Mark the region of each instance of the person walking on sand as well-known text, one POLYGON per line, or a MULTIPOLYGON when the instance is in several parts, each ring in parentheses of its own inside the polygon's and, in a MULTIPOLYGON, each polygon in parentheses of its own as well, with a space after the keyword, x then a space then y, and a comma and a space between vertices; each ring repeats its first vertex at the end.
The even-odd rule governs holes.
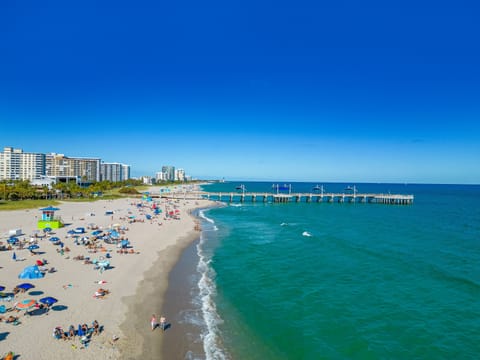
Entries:
POLYGON ((160 327, 164 332, 166 328, 166 318, 163 316, 161 316, 160 321, 160 327))
POLYGON ((158 326, 158 322, 155 314, 153 314, 151 320, 151 330, 153 331, 158 326))

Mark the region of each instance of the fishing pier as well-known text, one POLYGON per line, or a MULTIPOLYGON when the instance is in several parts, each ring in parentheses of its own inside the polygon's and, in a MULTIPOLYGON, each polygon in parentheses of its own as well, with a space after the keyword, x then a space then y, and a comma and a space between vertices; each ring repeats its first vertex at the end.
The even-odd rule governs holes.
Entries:
POLYGON ((202 194, 202 198, 215 201, 229 202, 231 203, 236 202, 245 203, 243 202, 286 203, 297 203, 301 202, 308 203, 370 203, 382 204, 403 205, 409 205, 413 203, 414 195, 390 194, 362 193, 349 194, 347 193, 325 193, 321 194, 311 193, 299 193, 283 194, 261 193, 252 192, 240 193, 224 193, 226 192, 212 193, 208 192, 202 194))
POLYGON ((395 194, 367 193, 297 193, 282 194, 253 192, 244 192, 240 193, 230 192, 205 192, 172 193, 164 194, 160 197, 174 199, 195 200, 204 199, 232 203, 243 203, 247 202, 256 203, 347 203, 367 203, 380 204, 403 205, 409 205, 413 204, 414 196, 412 195, 395 194))

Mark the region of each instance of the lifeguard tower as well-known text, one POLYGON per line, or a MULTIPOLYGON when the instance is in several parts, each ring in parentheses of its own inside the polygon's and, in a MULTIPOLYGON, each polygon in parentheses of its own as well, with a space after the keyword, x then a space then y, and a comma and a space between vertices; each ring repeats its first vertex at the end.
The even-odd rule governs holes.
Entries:
POLYGON ((63 223, 61 219, 57 217, 58 218, 55 218, 54 213, 59 210, 61 209, 50 206, 39 210, 42 211, 42 216, 41 220, 38 221, 38 229, 46 229, 44 228, 57 229, 63 227, 63 223))

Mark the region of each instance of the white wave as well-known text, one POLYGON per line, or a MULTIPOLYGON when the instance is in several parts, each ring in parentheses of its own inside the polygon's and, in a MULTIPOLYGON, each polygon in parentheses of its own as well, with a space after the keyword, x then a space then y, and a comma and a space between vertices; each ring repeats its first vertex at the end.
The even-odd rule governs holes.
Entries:
POLYGON ((305 231, 302 233, 302 236, 311 237, 312 236, 309 232, 305 231))
POLYGON ((289 224, 284 222, 279 225, 281 226, 289 226, 287 225, 289 224))
POLYGON ((214 220, 211 219, 206 216, 203 210, 200 210, 199 213, 199 217, 200 217, 209 222, 213 224, 214 224, 214 220))
POLYGON ((204 255, 202 248, 204 241, 202 235, 199 243, 197 246, 197 253, 199 257, 199 262, 197 266, 197 270, 201 277, 198 283, 199 291, 200 289, 201 308, 202 314, 206 327, 201 336, 203 340, 203 345, 207 360, 225 360, 230 358, 221 347, 220 331, 218 325, 224 323, 217 311, 215 302, 216 288, 214 281, 215 273, 213 269, 208 265, 211 260, 204 255))
POLYGON ((242 207, 242 204, 232 203, 231 202, 230 206, 235 207, 242 207))

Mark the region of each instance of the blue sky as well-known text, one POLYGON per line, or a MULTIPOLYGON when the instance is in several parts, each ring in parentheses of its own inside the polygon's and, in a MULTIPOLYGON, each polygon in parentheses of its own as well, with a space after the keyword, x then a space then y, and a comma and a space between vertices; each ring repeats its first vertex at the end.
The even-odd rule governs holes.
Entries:
POLYGON ((314 1, 105 1, 42 1, 0 2, 0 145, 21 148, 28 152, 56 152, 71 156, 89 156, 131 164, 133 176, 152 175, 164 165, 171 164, 183 168, 194 177, 239 180, 456 183, 480 183, 480 90, 479 5, 465 1, 336 1, 332 2, 314 1))

